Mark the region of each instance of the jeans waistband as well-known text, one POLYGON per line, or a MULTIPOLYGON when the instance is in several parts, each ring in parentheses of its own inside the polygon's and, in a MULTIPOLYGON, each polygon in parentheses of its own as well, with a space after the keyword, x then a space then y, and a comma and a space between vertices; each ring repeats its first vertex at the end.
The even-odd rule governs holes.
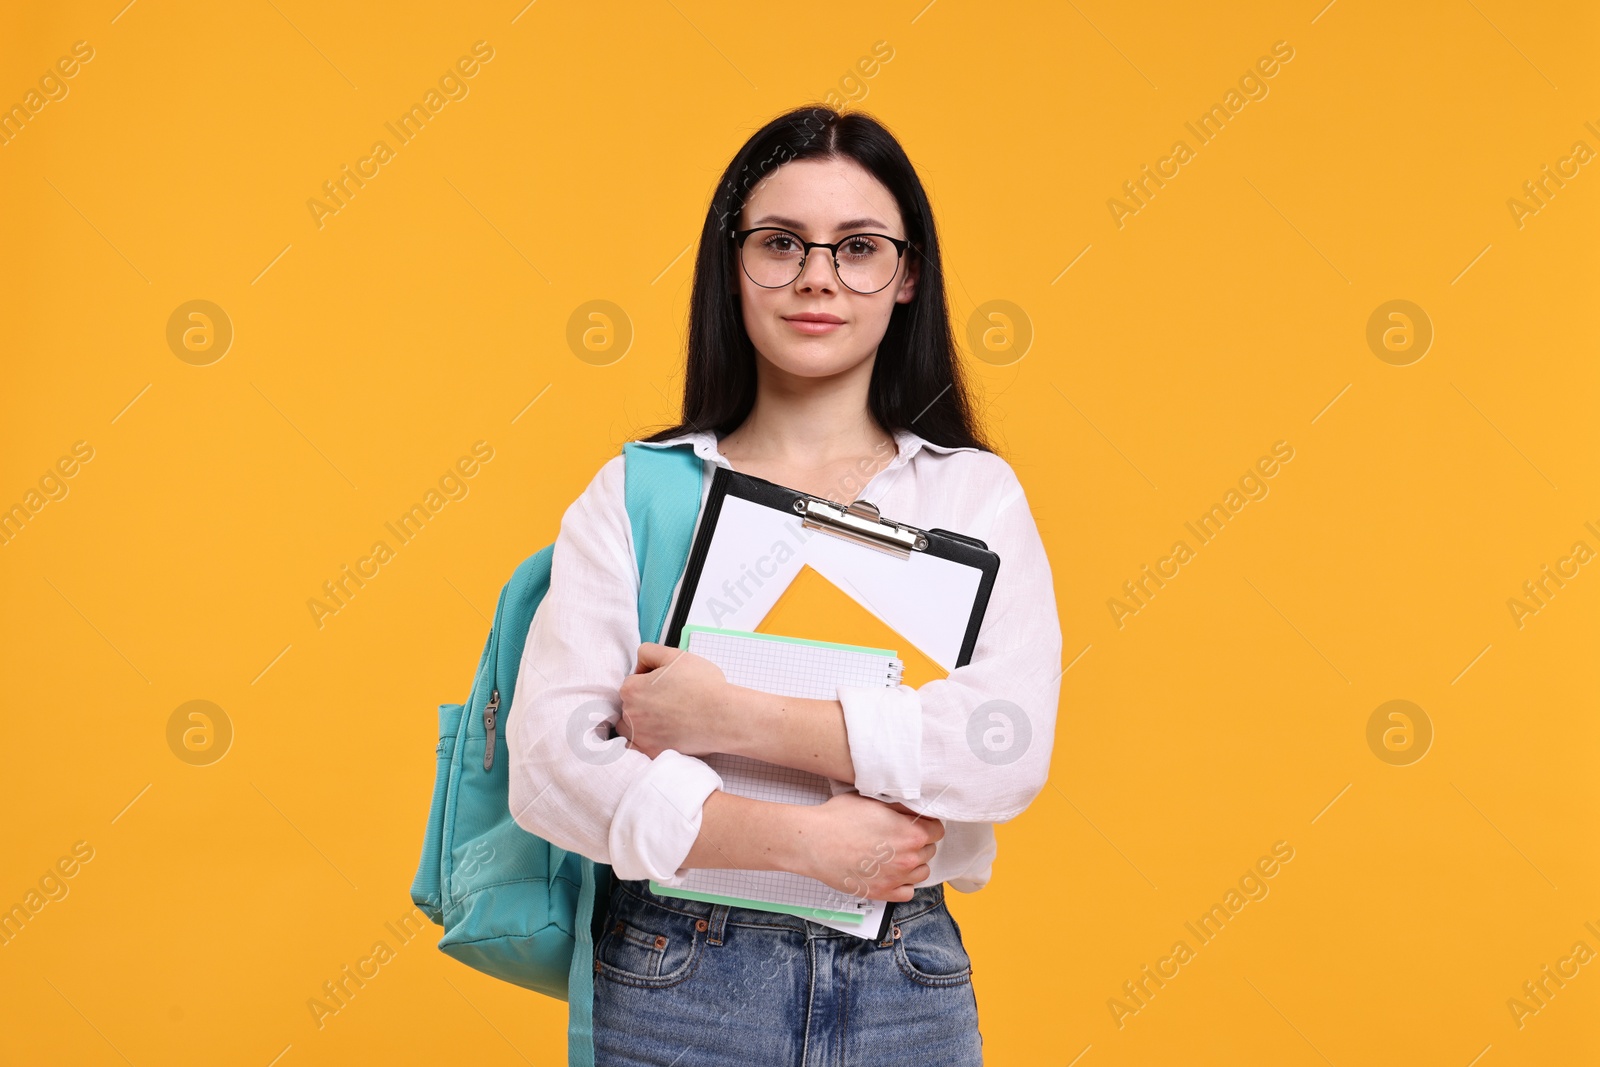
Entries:
MULTIPOLYGON (((785 926, 804 931, 809 927, 813 936, 857 936, 816 924, 796 915, 662 895, 652 891, 648 880, 621 880, 612 875, 612 888, 657 906, 699 919, 713 920, 719 918, 723 924, 770 927, 785 926)), ((940 882, 916 888, 910 901, 890 901, 890 921, 907 920, 937 908, 944 900, 945 883, 940 882)))

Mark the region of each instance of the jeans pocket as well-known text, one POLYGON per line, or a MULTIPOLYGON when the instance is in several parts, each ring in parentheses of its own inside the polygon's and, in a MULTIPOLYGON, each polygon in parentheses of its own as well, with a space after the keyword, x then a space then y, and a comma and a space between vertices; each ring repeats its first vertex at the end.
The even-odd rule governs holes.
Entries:
POLYGON ((642 900, 626 892, 619 891, 613 895, 602 934, 594 949, 598 975, 623 984, 644 987, 663 988, 685 981, 696 969, 705 938, 705 923, 692 916, 642 900))
POLYGON ((927 986, 952 986, 971 983, 972 965, 957 926, 943 902, 935 907, 906 921, 897 921, 895 925, 898 933, 894 940, 895 959, 901 971, 914 981, 927 986))

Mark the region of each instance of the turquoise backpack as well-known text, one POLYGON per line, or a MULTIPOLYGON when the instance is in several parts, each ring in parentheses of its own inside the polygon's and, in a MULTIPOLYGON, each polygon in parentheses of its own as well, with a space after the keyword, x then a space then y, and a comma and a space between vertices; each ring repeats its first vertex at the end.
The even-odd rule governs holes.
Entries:
MULTIPOLYGON (((603 917, 605 902, 597 899, 598 887, 609 885, 610 867, 564 850, 524 830, 511 817, 508 798, 508 752, 501 709, 510 702, 534 612, 548 590, 554 543, 522 562, 502 591, 466 704, 440 704, 436 776, 420 864, 410 891, 414 904, 445 930, 439 949, 475 969, 569 1003, 569 1066, 592 1067, 593 924, 603 917)), ((625 497, 640 573, 639 622, 641 640, 660 640, 673 590, 686 565, 702 490, 702 463, 689 446, 649 447, 631 441, 624 445, 625 497)))

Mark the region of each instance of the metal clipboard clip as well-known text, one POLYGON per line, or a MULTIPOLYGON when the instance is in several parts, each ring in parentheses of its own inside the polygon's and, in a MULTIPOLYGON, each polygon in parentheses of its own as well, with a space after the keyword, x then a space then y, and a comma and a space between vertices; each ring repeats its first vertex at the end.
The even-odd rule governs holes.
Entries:
POLYGON ((893 555, 903 560, 908 559, 912 551, 925 551, 928 546, 927 532, 921 529, 882 518, 876 505, 864 500, 858 500, 845 507, 807 495, 799 495, 793 502, 794 510, 801 516, 803 528, 814 529, 893 555))

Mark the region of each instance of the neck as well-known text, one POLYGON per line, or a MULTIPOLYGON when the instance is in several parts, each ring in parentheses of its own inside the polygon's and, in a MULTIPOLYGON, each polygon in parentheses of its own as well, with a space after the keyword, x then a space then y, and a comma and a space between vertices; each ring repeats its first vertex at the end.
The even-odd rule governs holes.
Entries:
POLYGON ((828 378, 811 378, 785 373, 757 355, 757 398, 745 421, 723 439, 723 453, 749 460, 808 467, 882 451, 886 444, 891 458, 895 450, 893 435, 879 425, 867 406, 867 395, 875 357, 861 361, 855 367, 828 378))

